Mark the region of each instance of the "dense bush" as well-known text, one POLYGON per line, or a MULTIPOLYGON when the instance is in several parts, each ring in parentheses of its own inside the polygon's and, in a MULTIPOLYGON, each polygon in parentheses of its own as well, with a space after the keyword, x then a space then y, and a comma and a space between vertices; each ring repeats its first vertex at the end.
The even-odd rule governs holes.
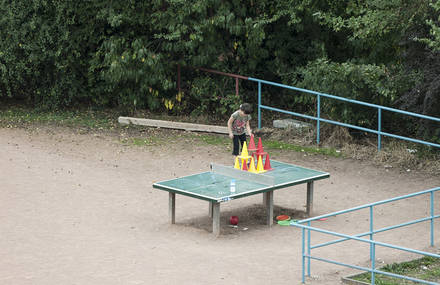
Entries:
MULTIPOLYGON (((439 1, 386 0, 356 1, 319 0, 243 1, 198 0, 106 1, 0 0, 0 98, 21 98, 39 107, 54 108, 81 105, 118 107, 129 111, 137 108, 181 114, 206 114, 210 116, 226 116, 244 100, 256 103, 256 83, 240 81, 240 97, 236 97, 233 79, 197 72, 195 67, 202 67, 289 84, 367 102, 402 108, 435 116, 440 116, 438 76, 440 67, 439 52, 439 1), (177 89, 177 65, 182 67, 181 93, 177 89)), ((331 117, 340 116, 348 123, 374 125, 376 115, 371 111, 325 101, 324 106, 326 114, 331 117)), ((305 111, 314 109, 312 97, 293 96, 285 90, 265 88, 265 99, 281 108, 305 111)), ((424 130, 427 136, 433 136, 437 127, 426 124, 424 130)))

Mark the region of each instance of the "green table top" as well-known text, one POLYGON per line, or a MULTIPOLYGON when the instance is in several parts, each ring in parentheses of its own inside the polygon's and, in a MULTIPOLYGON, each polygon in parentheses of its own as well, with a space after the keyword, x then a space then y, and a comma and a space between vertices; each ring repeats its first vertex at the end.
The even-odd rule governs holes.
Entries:
POLYGON ((159 182, 153 184, 154 188, 189 196, 214 202, 223 202, 247 196, 274 190, 330 177, 329 173, 319 171, 294 165, 273 160, 271 160, 272 170, 257 175, 263 175, 273 177, 274 185, 269 185, 260 183, 248 178, 233 178, 231 176, 217 173, 210 171, 159 182), (230 183, 232 179, 236 180, 236 192, 230 192, 230 183))

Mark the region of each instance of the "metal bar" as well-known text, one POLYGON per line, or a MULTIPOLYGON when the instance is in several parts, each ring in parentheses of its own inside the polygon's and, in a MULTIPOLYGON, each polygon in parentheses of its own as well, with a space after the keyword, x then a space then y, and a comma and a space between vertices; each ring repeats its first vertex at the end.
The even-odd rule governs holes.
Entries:
MULTIPOLYGON (((354 129, 360 130, 371 133, 378 134, 380 134, 377 130, 370 129, 349 124, 339 122, 331 120, 320 118, 320 121, 341 126, 354 129)), ((402 136, 392 134, 384 132, 380 133, 382 136, 386 136, 399 139, 413 142, 427 145, 440 148, 440 144, 433 143, 424 141, 422 140, 414 139, 402 136)), ((312 116, 306 115, 301 114, 271 107, 262 105, 258 107, 260 108, 275 111, 304 118, 313 120, 317 120, 317 118, 312 116)))
POLYGON ((378 149, 380 152, 381 148, 381 112, 382 114, 381 110, 383 109, 379 108, 378 109, 378 149))
POLYGON ((375 245, 373 244, 371 244, 371 253, 370 257, 371 263, 371 270, 372 268, 371 275, 371 284, 374 285, 375 283, 375 271, 374 273, 375 267, 375 245))
POLYGON ((319 94, 317 97, 317 144, 321 143, 320 142, 320 98, 321 98, 319 94))
MULTIPOLYGON (((373 223, 373 206, 370 206, 370 240, 374 240, 373 237, 374 228, 373 223)), ((373 252, 373 244, 370 244, 370 259, 371 257, 374 253, 373 252)))
POLYGON ((407 115, 435 121, 440 122, 440 118, 429 116, 419 114, 392 108, 360 101, 337 96, 310 90, 295 87, 277 83, 259 79, 248 77, 248 80, 275 86, 284 88, 303 92, 311 94, 318 95, 325 97, 330 98, 341 101, 348 102, 375 108, 380 108, 384 110, 403 114, 407 115))
MULTIPOLYGON (((309 257, 311 254, 311 233, 310 229, 306 231, 308 236, 307 239, 307 253, 309 257)), ((310 278, 311 274, 311 267, 310 269, 311 264, 311 260, 312 259, 308 258, 308 275, 310 278)), ((311 222, 309 222, 308 224, 309 228, 311 226, 311 222)))
MULTIPOLYGON (((397 225, 392 226, 379 229, 372 232, 374 234, 383 232, 397 228, 414 224, 426 221, 431 220, 431 217, 427 217, 419 219, 397 225)), ((343 239, 339 239, 319 244, 317 244, 311 247, 311 249, 313 249, 330 245, 349 240, 349 238, 341 238, 343 239)), ((371 232, 365 232, 359 234, 353 235, 356 237, 360 237, 365 236, 371 234, 371 232)), ((440 218, 440 215, 437 215, 432 218, 435 218, 433 219, 440 218)))
POLYGON ((306 229, 302 228, 302 260, 302 282, 304 285, 305 281, 305 230, 306 229))
POLYGON ((247 80, 250 78, 245 76, 229 73, 227 73, 210 69, 199 67, 195 69, 197 69, 207 72, 217 74, 226 76, 236 78, 247 80))
POLYGON ((311 230, 327 234, 341 237, 345 237, 350 239, 360 241, 366 243, 373 243, 381 246, 400 250, 418 254, 425 255, 437 258, 440 258, 440 255, 435 254, 421 251, 399 246, 382 242, 372 240, 360 238, 353 236, 348 235, 334 232, 326 230, 308 226, 303 225, 294 223, 296 224, 292 224, 292 226, 304 228, 308 230, 311 230))
POLYGON ((261 129, 261 105, 262 107, 261 102, 261 82, 258 82, 258 129, 261 129))
POLYGON ((239 80, 236 76, 235 80, 235 84, 236 96, 239 96, 239 80))
POLYGON ((434 192, 432 191, 430 195, 430 207, 431 213, 430 230, 431 230, 430 241, 431 246, 434 246, 434 192))
POLYGON ((371 206, 375 206, 404 199, 421 195, 426 194, 432 192, 440 191, 440 187, 437 187, 429 189, 409 194, 380 201, 363 205, 344 210, 339 211, 307 219, 301 220, 297 222, 298 224, 305 223, 309 221, 317 220, 319 219, 346 213, 351 212, 362 209, 367 208, 371 206))

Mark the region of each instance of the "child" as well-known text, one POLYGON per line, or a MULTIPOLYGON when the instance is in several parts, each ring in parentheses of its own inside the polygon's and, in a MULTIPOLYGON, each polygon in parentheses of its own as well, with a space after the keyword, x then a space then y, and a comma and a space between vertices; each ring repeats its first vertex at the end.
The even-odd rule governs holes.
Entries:
POLYGON ((248 103, 243 103, 240 107, 240 109, 233 113, 228 121, 229 136, 233 141, 233 150, 232 154, 235 156, 239 156, 240 144, 243 148, 243 144, 246 140, 246 129, 249 136, 253 135, 252 133, 249 122, 251 118, 252 106, 248 103))

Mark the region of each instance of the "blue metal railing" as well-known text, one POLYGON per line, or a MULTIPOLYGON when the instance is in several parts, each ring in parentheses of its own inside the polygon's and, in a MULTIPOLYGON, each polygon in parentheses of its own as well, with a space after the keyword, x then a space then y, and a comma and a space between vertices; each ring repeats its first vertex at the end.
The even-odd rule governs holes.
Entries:
POLYGON ((440 118, 414 113, 392 108, 341 97, 319 92, 291 86, 268 81, 249 77, 246 79, 253 81, 258 82, 258 128, 261 128, 261 109, 265 109, 304 118, 316 121, 317 135, 317 142, 319 145, 320 139, 320 123, 323 122, 328 123, 372 133, 377 134, 378 138, 378 150, 381 150, 381 137, 386 136, 399 139, 430 146, 440 148, 440 144, 393 134, 382 131, 382 110, 388 111, 405 115, 416 117, 433 121, 440 122, 440 118), (326 119, 321 117, 321 97, 324 97, 360 105, 376 108, 378 113, 378 126, 377 130, 362 127, 354 125, 326 119), (317 116, 311 116, 280 109, 268 106, 262 104, 261 95, 262 84, 270 85, 297 91, 312 94, 317 96, 317 116))
POLYGON ((381 246, 437 258, 440 258, 440 255, 399 246, 374 240, 374 234, 406 226, 426 221, 430 221, 430 245, 434 247, 434 220, 440 217, 440 215, 435 215, 434 206, 434 193, 440 191, 440 187, 430 189, 369 204, 364 205, 303 220, 296 222, 292 222, 291 225, 302 229, 302 282, 305 283, 306 267, 307 269, 307 276, 310 276, 310 263, 311 259, 356 269, 366 271, 371 273, 371 284, 375 284, 375 274, 379 273, 398 278, 426 284, 439 284, 437 283, 428 281, 383 271, 376 269, 375 258, 376 260, 376 246, 381 246), (374 229, 373 210, 376 206, 410 198, 430 193, 430 215, 426 217, 379 229, 374 229), (369 268, 344 263, 311 255, 311 250, 343 242, 348 240, 353 240, 370 244, 370 256, 371 264, 369 268), (370 226, 368 232, 352 235, 348 235, 318 228, 310 226, 312 221, 356 211, 369 208, 369 216, 370 226), (338 239, 323 243, 311 245, 311 231, 322 233, 340 238, 338 239), (364 236, 369 236, 369 239, 361 238, 364 236))

